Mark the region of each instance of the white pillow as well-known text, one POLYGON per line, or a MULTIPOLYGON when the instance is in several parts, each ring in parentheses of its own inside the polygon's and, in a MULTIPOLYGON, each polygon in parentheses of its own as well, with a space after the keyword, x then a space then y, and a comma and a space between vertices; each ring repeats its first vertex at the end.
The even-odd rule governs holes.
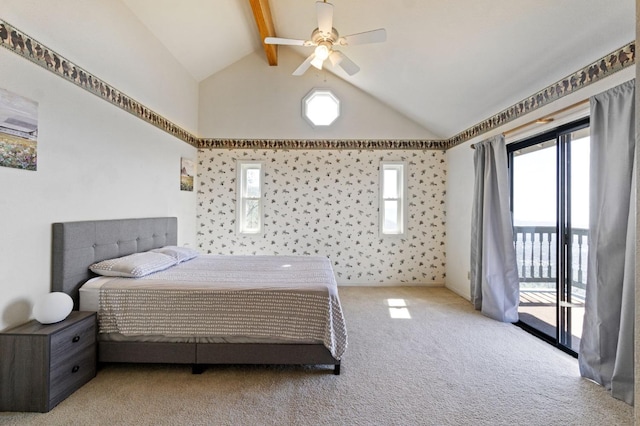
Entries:
POLYGON ((118 258, 105 260, 94 264, 90 266, 90 270, 97 274, 105 276, 130 277, 135 278, 142 277, 146 275, 166 269, 178 263, 175 258, 161 253, 149 252, 142 253, 137 253, 118 258))
POLYGON ((164 246, 164 247, 152 250, 150 251, 155 252, 162 253, 176 259, 177 263, 181 263, 188 260, 192 259, 198 256, 199 252, 190 248, 185 247, 171 246, 164 246))

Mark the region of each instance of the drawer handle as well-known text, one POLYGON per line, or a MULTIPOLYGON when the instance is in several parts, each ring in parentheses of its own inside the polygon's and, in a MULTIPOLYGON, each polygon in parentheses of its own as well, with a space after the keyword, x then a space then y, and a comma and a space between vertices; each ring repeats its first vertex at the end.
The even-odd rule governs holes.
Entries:
POLYGON ((77 342, 80 340, 80 337, 81 336, 77 335, 73 337, 72 342, 76 343, 77 342))
POLYGON ((80 367, 79 365, 75 365, 74 367, 73 365, 72 372, 73 373, 79 372, 78 371, 80 367))

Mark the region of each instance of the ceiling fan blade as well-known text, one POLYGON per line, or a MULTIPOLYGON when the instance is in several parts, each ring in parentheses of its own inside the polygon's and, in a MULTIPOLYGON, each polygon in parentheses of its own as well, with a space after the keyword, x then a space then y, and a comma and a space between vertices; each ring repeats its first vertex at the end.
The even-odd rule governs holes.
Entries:
POLYGON ((333 26, 333 4, 320 1, 316 1, 316 7, 318 22, 318 29, 323 35, 327 37, 331 35, 333 26))
POLYGON ((338 44, 343 46, 348 45, 354 45, 370 43, 377 43, 386 41, 386 31, 383 27, 375 30, 354 34, 342 37, 338 40, 338 44))
POLYGON ((333 66, 334 65, 339 65, 347 74, 351 76, 357 73, 360 69, 358 65, 356 64, 345 55, 341 52, 337 51, 334 51, 329 58, 333 66))
POLYGON ((332 66, 336 66, 340 64, 344 57, 344 56, 341 52, 337 51, 332 51, 328 59, 329 59, 332 65, 332 66))
POLYGON ((315 57, 315 53, 313 53, 308 57, 307 57, 305 61, 292 73, 292 75, 297 76, 303 75, 310 66, 315 57))
POLYGON ((264 39, 264 43, 266 44, 287 45, 293 45, 304 46, 307 42, 304 40, 291 39, 274 37, 268 37, 264 39))

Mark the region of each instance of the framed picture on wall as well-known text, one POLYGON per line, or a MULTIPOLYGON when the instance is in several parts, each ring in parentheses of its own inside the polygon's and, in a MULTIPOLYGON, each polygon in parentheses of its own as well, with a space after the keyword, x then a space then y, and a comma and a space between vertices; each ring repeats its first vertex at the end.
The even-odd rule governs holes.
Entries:
POLYGON ((37 112, 38 106, 36 102, 0 88, 0 166, 28 170, 37 170, 37 144, 38 122, 37 112))
POLYGON ((194 174, 195 168, 193 160, 185 158, 181 158, 181 165, 180 188, 183 191, 193 191, 194 185, 194 174))

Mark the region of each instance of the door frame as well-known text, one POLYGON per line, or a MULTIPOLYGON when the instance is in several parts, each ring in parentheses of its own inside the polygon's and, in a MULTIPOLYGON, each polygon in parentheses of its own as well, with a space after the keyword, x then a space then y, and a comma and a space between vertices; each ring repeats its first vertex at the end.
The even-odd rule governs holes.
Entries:
MULTIPOLYGON (((515 324, 545 341, 571 355, 577 357, 578 353, 566 344, 566 332, 571 333, 571 316, 567 314, 569 308, 566 302, 570 302, 570 294, 567 290, 567 286, 571 287, 571 238, 570 234, 571 226, 571 179, 569 166, 571 159, 569 134, 589 127, 591 117, 587 116, 522 140, 516 141, 507 145, 508 168, 510 188, 510 210, 513 224, 514 203, 513 182, 513 158, 514 152, 528 147, 555 139, 556 143, 556 248, 556 337, 547 334, 526 323, 519 321, 515 324)), ((568 345, 572 342, 569 336, 568 345)))

